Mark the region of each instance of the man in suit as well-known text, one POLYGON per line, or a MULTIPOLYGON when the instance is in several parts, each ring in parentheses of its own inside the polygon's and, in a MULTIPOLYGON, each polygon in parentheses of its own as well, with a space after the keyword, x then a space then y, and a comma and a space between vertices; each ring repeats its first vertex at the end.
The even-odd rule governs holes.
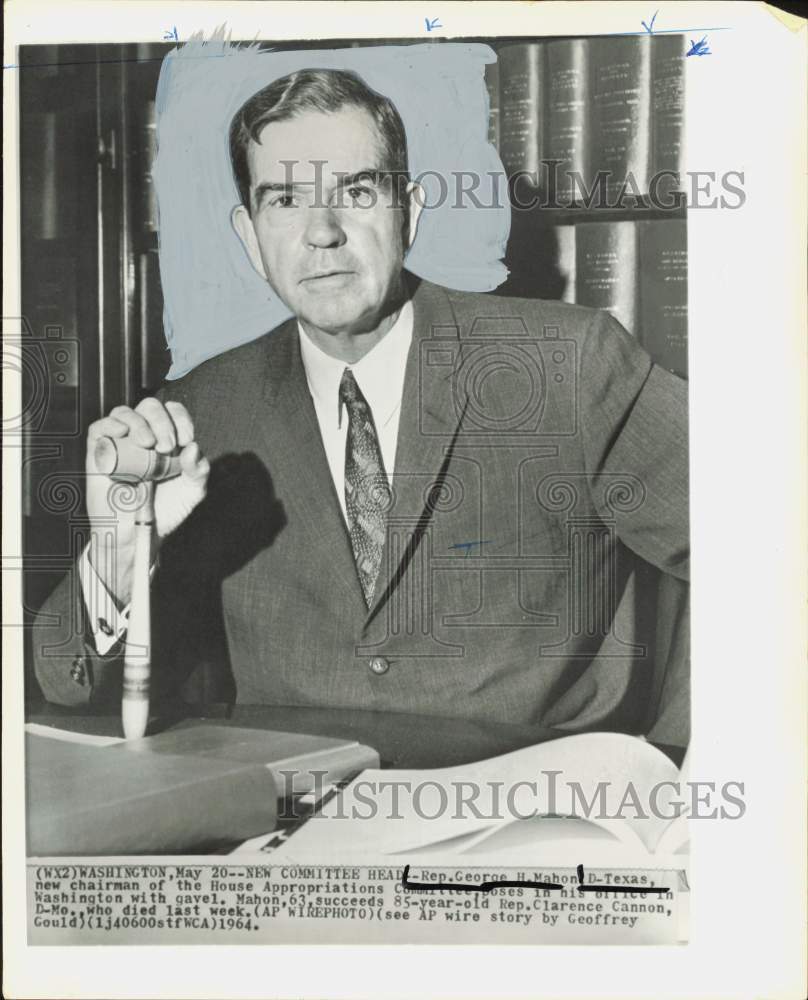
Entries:
POLYGON ((141 447, 179 454, 183 474, 156 486, 157 541, 153 587, 153 683, 170 694, 204 663, 221 672, 225 695, 245 704, 339 706, 584 729, 621 728, 677 743, 686 737, 687 681, 680 629, 658 641, 654 603, 640 600, 642 590, 662 579, 674 588, 673 616, 681 614, 688 570, 686 384, 660 369, 609 314, 563 304, 450 291, 409 275, 402 265, 417 231, 421 192, 408 176, 405 131, 393 104, 347 72, 310 70, 279 79, 251 98, 232 120, 229 148, 241 200, 232 221, 253 265, 295 315, 266 336, 206 362, 133 408, 117 407, 90 427, 88 438, 88 509, 94 535, 74 577, 64 580, 42 611, 34 635, 36 673, 47 699, 72 706, 120 698, 121 650, 131 583, 133 515, 110 501, 112 483, 93 464, 98 436, 132 437, 141 447))

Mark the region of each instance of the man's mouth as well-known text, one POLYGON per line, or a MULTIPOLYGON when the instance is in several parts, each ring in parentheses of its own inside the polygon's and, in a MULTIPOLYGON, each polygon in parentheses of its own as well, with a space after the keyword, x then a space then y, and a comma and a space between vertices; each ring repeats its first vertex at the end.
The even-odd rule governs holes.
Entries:
POLYGON ((319 272, 306 276, 301 279, 300 283, 309 285, 324 284, 337 284, 351 277, 354 273, 354 271, 333 269, 319 272))

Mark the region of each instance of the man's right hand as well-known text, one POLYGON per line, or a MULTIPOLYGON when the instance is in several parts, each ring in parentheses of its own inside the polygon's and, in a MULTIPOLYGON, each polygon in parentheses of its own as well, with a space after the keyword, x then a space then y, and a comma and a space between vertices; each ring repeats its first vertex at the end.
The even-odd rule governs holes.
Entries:
POLYGON ((155 484, 155 513, 156 523, 154 556, 162 538, 174 531, 205 497, 210 466, 208 459, 202 456, 195 440, 192 419, 182 403, 168 401, 164 404, 156 398, 145 398, 133 409, 126 406, 116 407, 105 417, 91 424, 88 432, 86 464, 87 478, 87 505, 91 526, 90 562, 103 583, 121 606, 129 602, 131 589, 136 508, 122 501, 120 485, 98 471, 95 461, 95 448, 99 437, 122 438, 129 435, 138 446, 165 454, 178 454, 182 471, 179 476, 155 484), (114 543, 109 543, 110 523, 114 524, 114 543))

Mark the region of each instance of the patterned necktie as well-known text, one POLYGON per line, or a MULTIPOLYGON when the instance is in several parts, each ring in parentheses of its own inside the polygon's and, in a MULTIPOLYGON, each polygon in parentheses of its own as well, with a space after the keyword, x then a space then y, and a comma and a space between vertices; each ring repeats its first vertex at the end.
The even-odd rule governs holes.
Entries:
POLYGON ((386 526, 386 513, 390 503, 391 495, 371 410, 350 370, 346 368, 342 375, 339 392, 340 403, 345 405, 349 420, 347 435, 345 463, 345 496, 351 542, 360 581, 367 606, 371 606, 385 538, 386 526))

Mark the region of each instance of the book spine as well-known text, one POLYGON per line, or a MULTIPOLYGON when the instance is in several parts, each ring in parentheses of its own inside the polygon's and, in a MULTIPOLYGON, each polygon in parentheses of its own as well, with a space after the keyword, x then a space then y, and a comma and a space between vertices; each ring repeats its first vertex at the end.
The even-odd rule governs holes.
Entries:
POLYGON ((500 146, 500 99, 499 66, 498 61, 485 65, 485 83, 488 95, 489 106, 488 123, 488 140, 498 151, 500 146))
POLYGON ((687 237, 686 220, 666 220, 644 221, 639 224, 639 250, 643 263, 640 279, 639 299, 640 303, 638 334, 640 341, 658 365, 682 377, 687 377, 688 364, 687 351, 688 317, 687 273, 687 237))
POLYGON ((573 203, 578 189, 573 175, 578 174, 583 184, 588 187, 589 166, 587 153, 589 130, 587 121, 589 105, 588 84, 588 42, 584 39, 550 42, 547 46, 547 117, 543 158, 547 161, 553 161, 553 166, 548 168, 551 179, 550 194, 554 205, 567 206, 573 203))
POLYGON ((684 112, 685 90, 684 72, 685 62, 685 38, 682 34, 653 37, 651 62, 652 82, 652 98, 651 102, 653 135, 651 161, 651 177, 657 176, 664 171, 678 175, 678 181, 668 175, 658 181, 659 189, 657 199, 666 204, 670 192, 683 190, 684 172, 684 112))
POLYGON ((606 194, 610 202, 621 194, 625 185, 628 194, 646 195, 648 190, 650 159, 651 105, 651 35, 631 37, 591 39, 592 57, 590 67, 592 83, 592 172, 607 171, 606 194))
POLYGON ((637 280, 638 258, 637 224, 632 221, 583 223, 576 227, 576 300, 579 304, 608 311, 632 334, 636 333, 638 299, 637 280))
POLYGON ((568 225, 558 225, 554 229, 556 239, 557 255, 556 260, 558 273, 563 284, 559 297, 563 302, 576 303, 576 225, 568 225))
POLYGON ((500 155, 509 176, 522 171, 538 176, 541 153, 541 139, 543 132, 543 47, 536 42, 503 47, 499 53, 500 113, 499 123, 500 133, 500 155))

